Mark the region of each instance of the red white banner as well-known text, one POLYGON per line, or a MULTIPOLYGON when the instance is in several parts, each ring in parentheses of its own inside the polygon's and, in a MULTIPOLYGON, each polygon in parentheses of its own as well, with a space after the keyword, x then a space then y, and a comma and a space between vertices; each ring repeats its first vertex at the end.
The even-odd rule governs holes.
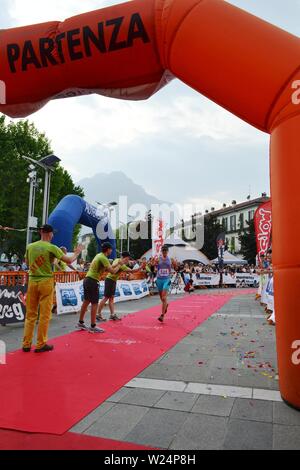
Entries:
POLYGON ((272 225, 272 205, 270 200, 269 202, 262 204, 256 211, 254 220, 255 226, 257 249, 258 256, 259 258, 267 252, 271 245, 272 225))
POLYGON ((152 246, 153 257, 155 257, 159 256, 161 249, 164 244, 164 239, 165 225, 163 220, 161 219, 154 219, 153 222, 152 246))

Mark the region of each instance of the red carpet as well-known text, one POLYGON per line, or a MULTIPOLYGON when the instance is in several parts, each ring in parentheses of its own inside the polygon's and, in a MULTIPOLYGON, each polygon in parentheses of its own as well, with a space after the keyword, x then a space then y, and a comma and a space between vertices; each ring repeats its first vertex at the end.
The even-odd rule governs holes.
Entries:
POLYGON ((161 307, 155 307, 127 316, 119 323, 105 325, 106 335, 92 335, 87 332, 75 332, 51 341, 55 346, 55 352, 39 355, 33 353, 25 354, 20 350, 7 355, 7 365, 0 367, 1 401, 0 428, 36 433, 55 434, 63 434, 156 360, 217 311, 232 298, 232 295, 207 295, 186 297, 170 304, 167 321, 162 326, 157 320, 161 307))
POLYGON ((0 430, 0 450, 66 450, 112 450, 116 451, 125 450, 154 450, 148 447, 145 447, 130 443, 123 442, 88 436, 71 433, 67 433, 62 436, 39 434, 30 434, 13 431, 0 430))

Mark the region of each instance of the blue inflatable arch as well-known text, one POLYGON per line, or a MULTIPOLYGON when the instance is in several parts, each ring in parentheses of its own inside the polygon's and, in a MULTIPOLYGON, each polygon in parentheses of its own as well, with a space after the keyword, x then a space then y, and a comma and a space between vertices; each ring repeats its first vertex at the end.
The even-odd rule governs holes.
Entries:
POLYGON ((102 243, 105 242, 110 242, 113 247, 113 252, 111 256, 114 260, 116 256, 116 242, 108 215, 88 203, 80 197, 75 195, 70 195, 62 199, 49 218, 49 223, 53 226, 55 233, 53 243, 58 246, 65 246, 70 253, 73 250, 72 243, 73 234, 76 224, 81 224, 92 229, 97 242, 99 251, 101 251, 102 243), (107 234, 106 239, 105 236, 100 239, 98 234, 107 234))

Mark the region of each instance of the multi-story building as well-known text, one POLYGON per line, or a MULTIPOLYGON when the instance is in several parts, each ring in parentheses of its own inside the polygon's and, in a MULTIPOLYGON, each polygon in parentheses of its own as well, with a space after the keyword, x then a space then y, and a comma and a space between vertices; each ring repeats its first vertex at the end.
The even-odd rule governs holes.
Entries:
POLYGON ((224 204, 221 209, 212 208, 204 213, 206 214, 196 214, 192 216, 190 220, 180 223, 169 231, 174 232, 178 237, 182 237, 183 225, 184 227, 184 232, 187 239, 193 239, 193 231, 195 226, 201 222, 203 225, 203 217, 213 217, 217 219, 219 223, 223 226, 226 233, 226 240, 230 252, 234 254, 239 254, 241 247, 240 248, 239 235, 240 231, 248 227, 247 223, 253 220, 257 208, 262 204, 270 200, 266 193, 263 193, 260 198, 252 199, 249 197, 246 202, 238 203, 236 201, 232 201, 231 205, 224 204))

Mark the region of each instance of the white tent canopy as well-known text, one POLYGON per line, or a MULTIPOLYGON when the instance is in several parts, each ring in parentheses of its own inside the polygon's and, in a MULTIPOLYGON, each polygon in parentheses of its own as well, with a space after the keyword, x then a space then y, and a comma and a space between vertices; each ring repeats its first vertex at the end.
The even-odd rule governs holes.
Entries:
POLYGON ((164 245, 166 245, 170 247, 177 246, 177 247, 180 246, 182 247, 189 246, 188 243, 185 242, 180 238, 176 235, 174 234, 172 234, 165 240, 164 245))
MULTIPOLYGON (((231 252, 226 251, 224 254, 224 264, 240 265, 244 265, 248 264, 246 260, 243 260, 237 257, 230 253, 231 252)), ((210 263, 214 264, 219 264, 219 259, 217 258, 210 263)))
MULTIPOLYGON (((169 246, 169 256, 174 259, 175 259, 180 263, 187 261, 191 261, 196 263, 200 263, 204 265, 209 265, 209 260, 203 253, 192 247, 186 244, 183 246, 169 246)), ((143 257, 145 257, 148 261, 152 256, 152 250, 150 250, 145 253, 143 257)))

